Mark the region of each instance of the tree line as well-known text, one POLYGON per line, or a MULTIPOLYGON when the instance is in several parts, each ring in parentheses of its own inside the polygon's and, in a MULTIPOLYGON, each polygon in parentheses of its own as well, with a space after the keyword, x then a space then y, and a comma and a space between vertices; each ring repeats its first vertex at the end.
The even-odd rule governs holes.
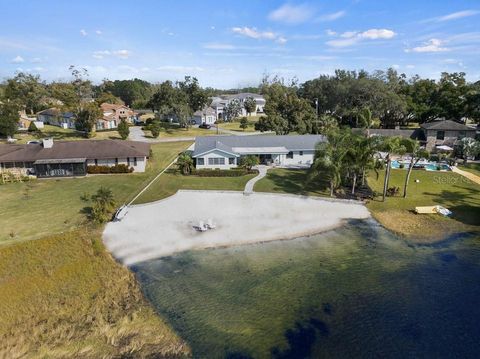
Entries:
MULTIPOLYGON (((300 84, 296 81, 288 82, 281 78, 264 78, 258 87, 252 87, 236 90, 262 94, 266 98, 265 115, 256 125, 257 130, 274 131, 278 134, 296 133, 320 133, 334 126, 359 127, 360 112, 367 107, 371 110, 374 120, 372 127, 392 128, 397 125, 428 122, 438 117, 461 121, 467 118, 476 123, 480 122, 480 81, 469 83, 463 72, 442 73, 439 80, 424 79, 417 75, 409 78, 391 68, 385 71, 356 71, 336 70, 333 75, 323 75, 300 84)), ((16 123, 13 119, 17 109, 24 109, 29 115, 50 107, 55 107, 78 114, 80 126, 88 130, 91 125, 91 119, 98 115, 98 104, 104 102, 125 104, 133 108, 150 108, 164 115, 173 115, 180 119, 186 119, 196 111, 209 104, 209 97, 234 91, 202 87, 196 78, 187 75, 183 81, 152 83, 137 78, 129 80, 104 80, 99 84, 93 84, 89 78, 87 70, 70 66, 71 75, 70 81, 56 81, 48 83, 35 74, 18 73, 0 83, 0 134, 4 135, 14 130, 16 123)), ((242 108, 234 101, 225 111, 227 121, 237 117, 242 108)))

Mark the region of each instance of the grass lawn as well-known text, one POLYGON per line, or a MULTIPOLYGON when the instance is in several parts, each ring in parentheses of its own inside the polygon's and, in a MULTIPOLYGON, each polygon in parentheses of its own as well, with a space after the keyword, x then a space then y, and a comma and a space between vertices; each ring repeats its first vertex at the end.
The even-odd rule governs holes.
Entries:
POLYGON ((469 163, 466 165, 459 165, 460 170, 464 170, 472 173, 480 177, 480 163, 469 163))
POLYGON ((78 358, 91 358, 179 356, 189 354, 189 348, 161 318, 157 316, 145 300, 132 273, 117 263, 105 252, 100 237, 100 231, 95 229, 84 229, 33 241, 20 242, 14 245, 0 247, 0 357, 5 358, 78 358))
MULTIPOLYGON (((386 202, 381 202, 381 198, 377 197, 374 201, 370 201, 367 206, 377 220, 387 228, 416 242, 430 242, 440 240, 451 234, 470 231, 480 231, 480 187, 462 176, 451 172, 440 172, 414 171, 412 175, 407 199, 400 197, 388 197, 386 202), (445 218, 439 215, 415 215, 412 210, 417 206, 437 205, 448 207, 453 213, 453 218, 445 218), (415 178, 421 181, 415 184, 415 178)), ((265 178, 256 183, 254 190, 260 192, 274 192, 306 195, 329 196, 329 192, 325 184, 307 184, 307 170, 279 169, 269 170, 265 178)), ((406 172, 405 170, 392 170, 391 178, 389 186, 398 186, 402 191, 406 172)), ((383 186, 383 173, 377 180, 375 174, 371 172, 368 182, 374 191, 381 193, 383 186)))
MULTIPOLYGON (((162 128, 158 139, 164 138, 187 137, 193 137, 202 136, 215 135, 215 132, 211 130, 191 127, 187 129, 178 127, 177 126, 173 126, 168 128, 162 128)), ((144 130, 145 137, 149 138, 153 138, 149 130, 144 130)))
POLYGON ((189 146, 191 142, 176 142, 174 143, 161 143, 152 145, 153 158, 149 159, 147 171, 143 173, 86 176, 86 178, 71 178, 35 180, 23 183, 11 183, 0 186, 0 215, 2 222, 0 229, 0 244, 16 241, 40 238, 44 236, 67 231, 76 228, 84 222, 85 216, 81 213, 81 209, 89 205, 80 199, 83 193, 91 194, 102 186, 110 188, 114 194, 117 204, 121 204, 132 198, 145 185, 163 168, 167 166, 178 154, 189 146))
POLYGON ((190 353, 189 348, 160 317, 156 315, 144 299, 132 273, 115 262, 105 250, 101 240, 101 228, 93 228, 85 222, 81 209, 88 205, 79 198, 84 193, 92 193, 102 186, 111 188, 118 203, 122 203, 131 198, 180 152, 189 146, 191 142, 177 142, 152 145, 153 156, 149 162, 147 172, 138 174, 100 175, 83 178, 53 179, 0 185, 0 245, 0 357, 46 357, 50 358, 81 357, 97 358, 104 357, 184 357, 190 353))
MULTIPOLYGON (((400 197, 388 197, 386 202, 381 202, 379 198, 368 203, 368 207, 376 219, 386 227, 408 238, 426 242, 442 239, 451 234, 468 231, 480 231, 480 187, 462 176, 451 172, 413 171, 407 198, 400 197), (412 212, 416 206, 428 206, 438 204, 448 208, 453 212, 452 218, 446 218, 439 215, 418 215, 412 212), (415 183, 416 178, 420 183, 415 183)), ((389 186, 399 186, 402 191, 406 170, 392 170, 389 186)), ((367 183, 377 192, 381 193, 383 186, 383 173, 377 180, 375 174, 371 174, 367 183)))
POLYGON ((315 196, 329 196, 329 191, 325 184, 319 184, 307 182, 307 170, 299 169, 272 169, 267 172, 267 176, 259 181, 255 184, 254 191, 261 192, 272 192, 296 194, 315 196))
POLYGON ((257 175, 253 174, 237 177, 211 177, 185 176, 173 171, 168 171, 155 182, 136 200, 134 204, 146 203, 165 198, 175 193, 180 189, 203 190, 228 190, 243 191, 246 183, 252 178, 257 175))
MULTIPOLYGON (((59 140, 69 141, 78 140, 87 140, 82 132, 77 131, 73 129, 64 129, 56 126, 47 125, 41 130, 41 134, 37 135, 30 133, 26 131, 19 132, 13 137, 17 139, 17 144, 24 144, 32 140, 37 140, 50 137, 59 140)), ((117 130, 113 130, 109 131, 102 131, 96 132, 94 137, 90 138, 95 140, 110 139, 120 139, 120 137, 117 130)))

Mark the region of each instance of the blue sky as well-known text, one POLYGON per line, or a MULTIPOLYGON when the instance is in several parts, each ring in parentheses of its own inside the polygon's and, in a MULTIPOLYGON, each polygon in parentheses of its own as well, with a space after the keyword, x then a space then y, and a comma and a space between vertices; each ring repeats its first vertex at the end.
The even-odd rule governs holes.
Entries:
POLYGON ((42 1, 0 0, 2 19, 0 26, 0 77, 12 76, 17 70, 38 73, 46 80, 69 79, 68 66, 72 64, 89 69, 91 80, 141 78, 154 82, 169 79, 179 79, 186 75, 194 75, 206 86, 229 88, 258 84, 264 73, 277 74, 286 78, 296 77, 302 81, 333 72, 336 68, 373 70, 393 67, 409 75, 418 74, 424 77, 437 78, 442 71, 465 71, 470 81, 480 80, 480 0, 383 0, 351 0, 290 2, 278 1, 181 1, 104 1, 98 0, 42 1))

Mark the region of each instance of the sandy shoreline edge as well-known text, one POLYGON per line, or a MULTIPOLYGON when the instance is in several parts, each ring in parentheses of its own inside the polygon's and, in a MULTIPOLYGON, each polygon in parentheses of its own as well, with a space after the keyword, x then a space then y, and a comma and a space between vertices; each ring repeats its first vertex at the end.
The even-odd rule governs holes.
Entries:
POLYGON ((362 203, 357 201, 299 196, 289 194, 255 193, 245 196, 242 192, 230 191, 203 191, 181 190, 174 195, 156 202, 131 206, 126 217, 121 222, 111 222, 106 226, 103 236, 105 245, 115 258, 126 265, 130 265, 188 250, 213 248, 291 239, 309 236, 334 229, 342 225, 345 220, 370 218, 370 213, 362 203), (211 218, 218 228, 202 233, 197 232, 191 227, 200 220, 206 220, 211 218))

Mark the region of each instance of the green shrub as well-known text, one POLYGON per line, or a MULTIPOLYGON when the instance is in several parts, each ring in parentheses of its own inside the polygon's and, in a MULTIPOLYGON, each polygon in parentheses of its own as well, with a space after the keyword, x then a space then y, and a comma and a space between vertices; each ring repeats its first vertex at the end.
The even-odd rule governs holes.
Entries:
POLYGON ((130 132, 128 123, 123 119, 122 119, 117 129, 120 136, 123 140, 126 140, 128 137, 130 132))
POLYGON ((239 177, 250 174, 258 174, 258 170, 252 170, 248 171, 244 169, 232 169, 228 170, 212 169, 204 169, 200 170, 196 170, 193 174, 200 177, 239 177))
POLYGON ((130 173, 134 171, 133 167, 128 167, 127 165, 123 164, 116 164, 118 165, 110 166, 97 165, 95 166, 87 166, 87 173, 90 174, 103 174, 122 173, 130 173))

